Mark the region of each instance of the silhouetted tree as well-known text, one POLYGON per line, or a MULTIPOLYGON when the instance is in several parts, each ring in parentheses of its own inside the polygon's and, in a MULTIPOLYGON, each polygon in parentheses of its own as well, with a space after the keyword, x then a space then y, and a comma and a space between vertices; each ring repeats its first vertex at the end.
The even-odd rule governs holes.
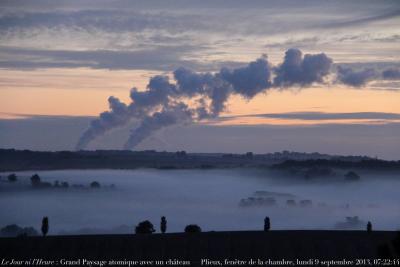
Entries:
POLYGON ((372 232, 372 223, 369 221, 368 220, 367 227, 367 232, 370 232, 368 233, 372 232))
POLYGON ((267 215, 267 217, 265 217, 264 222, 264 231, 269 231, 270 229, 270 219, 267 215))
POLYGON ((352 171, 349 171, 349 172, 345 174, 345 179, 349 181, 355 181, 360 180, 360 176, 356 173, 352 171))
POLYGON ((29 235, 28 234, 24 232, 22 233, 17 235, 18 238, 25 238, 29 235))
POLYGON ((299 205, 300 203, 300 206, 304 207, 308 207, 312 206, 312 201, 310 200, 300 200, 299 205))
POLYGON ((139 223, 135 228, 135 233, 138 234, 150 234, 154 232, 155 232, 153 225, 150 221, 146 220, 139 223))
POLYGON ((9 237, 13 237, 18 235, 18 234, 22 233, 22 228, 15 224, 11 224, 13 225, 8 225, 0 229, 1 236, 9 237))
POLYGON ((62 182, 61 185, 61 187, 66 188, 70 187, 69 186, 68 182, 62 182))
POLYGON ((14 174, 9 174, 11 175, 7 175, 9 176, 7 177, 9 182, 16 182, 17 180, 17 176, 14 174))
POLYGON ((198 233, 202 232, 201 228, 198 225, 194 224, 189 224, 191 225, 187 225, 184 230, 186 234, 187 233, 198 233))
POLYGON ((290 199, 286 201, 286 205, 291 206, 295 206, 296 204, 295 200, 290 199))
POLYGON ((46 236, 48 232, 49 228, 49 222, 48 217, 44 217, 43 216, 41 229, 43 236, 46 236))
POLYGON ((177 151, 176 154, 178 157, 186 157, 187 154, 186 151, 177 151))
POLYGON ((166 216, 162 216, 161 218, 160 229, 162 233, 165 233, 167 228, 167 221, 165 217, 166 216))
POLYGON ((26 234, 28 236, 37 236, 38 234, 38 232, 32 227, 27 227, 23 228, 17 225, 13 224, 14 225, 8 225, 0 229, 0 236, 7 237, 14 237, 18 236, 22 234, 26 234))
POLYGON ((96 181, 95 181, 91 183, 90 186, 92 188, 100 188, 100 183, 96 181))
POLYGON ((39 186, 41 184, 41 180, 38 174, 33 174, 35 175, 31 176, 31 178, 30 178, 32 186, 39 186))
POLYGON ((245 154, 246 158, 252 159, 253 157, 253 152, 248 152, 245 154))
POLYGON ((60 184, 58 180, 57 179, 54 183, 54 187, 58 187, 56 188, 60 187, 60 184))

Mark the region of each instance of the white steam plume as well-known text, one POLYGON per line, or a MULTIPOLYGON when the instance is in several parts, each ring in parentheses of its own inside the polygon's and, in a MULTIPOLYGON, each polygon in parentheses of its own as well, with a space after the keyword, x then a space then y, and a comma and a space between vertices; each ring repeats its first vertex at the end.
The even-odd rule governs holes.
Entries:
POLYGON ((93 140, 110 130, 126 125, 132 120, 139 120, 139 126, 131 130, 131 134, 125 145, 125 149, 132 149, 153 133, 161 128, 180 123, 195 122, 205 119, 218 117, 225 108, 226 102, 233 93, 249 99, 271 88, 309 85, 318 82, 323 82, 323 78, 328 75, 333 61, 324 54, 307 54, 303 57, 301 50, 291 49, 286 52, 285 60, 280 66, 273 68, 265 56, 260 58, 244 67, 233 69, 222 68, 218 73, 197 73, 185 68, 179 68, 173 72, 175 83, 171 83, 167 76, 158 75, 151 78, 145 91, 139 91, 135 88, 131 89, 130 97, 132 101, 128 106, 114 97, 108 98, 110 110, 101 113, 99 117, 91 122, 90 126, 83 134, 77 144, 76 149, 83 149, 93 140), (271 77, 275 72, 275 78, 271 77))

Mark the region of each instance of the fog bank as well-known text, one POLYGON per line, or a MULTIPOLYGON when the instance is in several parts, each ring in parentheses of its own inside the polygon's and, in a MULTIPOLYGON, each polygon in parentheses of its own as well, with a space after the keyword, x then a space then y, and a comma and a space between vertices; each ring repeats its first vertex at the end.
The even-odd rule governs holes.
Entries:
POLYGON ((334 229, 342 226, 346 216, 358 216, 361 224, 352 228, 364 228, 364 222, 372 221, 374 229, 387 230, 396 230, 400 228, 399 185, 398 175, 375 175, 362 172, 360 181, 353 182, 331 179, 327 181, 318 180, 307 181, 298 177, 281 177, 266 170, 246 170, 238 169, 216 170, 141 170, 85 170, 17 172, 18 180, 14 185, 7 184, 4 177, 7 173, 1 173, 0 194, 0 227, 13 223, 23 226, 32 226, 39 230, 42 217, 48 215, 50 223, 50 234, 57 234, 61 231, 74 232, 84 228, 80 233, 101 232, 133 231, 133 226, 144 220, 149 219, 159 233, 160 216, 166 216, 168 223, 167 232, 182 232, 185 226, 193 223, 201 226, 203 231, 242 230, 262 230, 264 216, 270 216, 272 229, 334 229), (29 178, 37 172, 44 182, 66 181, 70 184, 82 184, 87 186, 93 181, 98 181, 103 187, 99 189, 79 189, 70 187, 64 190, 58 189, 32 189, 29 178), (241 206, 239 200, 259 197, 272 197, 276 200, 276 205, 264 204, 241 206), (301 200, 311 200, 311 206, 299 206, 301 200), (289 199, 294 200, 295 206, 286 204, 289 199), (115 188, 107 187, 113 183, 115 188), (120 227, 125 224, 130 227, 120 227))

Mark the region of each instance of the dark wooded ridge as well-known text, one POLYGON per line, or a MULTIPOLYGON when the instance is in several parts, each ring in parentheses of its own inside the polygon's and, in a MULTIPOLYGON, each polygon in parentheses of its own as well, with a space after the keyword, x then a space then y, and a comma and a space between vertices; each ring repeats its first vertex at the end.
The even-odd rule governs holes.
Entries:
POLYGON ((124 169, 147 168, 170 169, 183 169, 198 168, 202 169, 215 168, 233 168, 237 167, 254 168, 261 168, 274 166, 275 169, 282 169, 292 167, 311 167, 315 166, 337 168, 347 168, 381 170, 400 170, 400 161, 388 161, 370 158, 363 156, 333 156, 316 153, 281 152, 265 154, 254 154, 250 152, 243 154, 201 153, 187 153, 183 151, 173 152, 139 151, 104 150, 90 151, 71 151, 43 152, 24 150, 4 149, 0 149, 0 171, 37 170, 72 169, 124 169))

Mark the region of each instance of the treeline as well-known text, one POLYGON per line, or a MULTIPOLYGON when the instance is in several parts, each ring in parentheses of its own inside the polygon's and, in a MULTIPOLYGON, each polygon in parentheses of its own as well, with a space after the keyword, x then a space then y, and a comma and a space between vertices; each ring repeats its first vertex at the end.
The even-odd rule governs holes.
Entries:
POLYGON ((219 154, 212 155, 208 154, 188 154, 184 151, 170 152, 142 151, 114 151, 110 150, 88 151, 77 151, 41 152, 25 150, 4 149, 0 149, 0 171, 37 170, 68 169, 124 169, 147 168, 170 169, 197 168, 218 168, 247 166, 257 164, 265 164, 265 160, 246 157, 236 158, 227 158, 223 157, 219 154))
MULTIPOLYGON (((4 227, 0 229, 0 237, 17 237, 38 236, 39 234, 37 230, 32 227, 21 227, 15 224, 11 224, 4 227)), ((149 220, 145 220, 138 223, 134 228, 134 234, 151 234, 157 232, 153 224, 149 220)), ((201 227, 196 224, 188 224, 184 229, 184 233, 198 233, 202 232, 201 227)), ((44 216, 42 220, 41 231, 43 236, 46 236, 48 234, 50 226, 49 225, 49 218, 44 216)), ((160 223, 160 233, 165 234, 167 231, 167 221, 165 216, 162 216, 160 223)), ((264 229, 266 227, 264 224, 264 229)), ((268 220, 269 224, 269 217, 268 220)))
MULTIPOLYGON (((81 189, 97 189, 102 187, 102 185, 97 181, 93 181, 88 185, 90 186, 86 186, 82 184, 73 184, 70 186, 69 182, 56 180, 52 183, 44 181, 42 181, 42 178, 37 174, 35 174, 30 177, 30 184, 32 188, 36 189, 57 188, 68 189, 69 187, 81 189)), ((13 184, 17 183, 19 178, 18 177, 15 173, 13 173, 6 176, 8 183, 13 184)), ((115 184, 112 184, 106 187, 110 188, 114 189, 115 188, 115 184)), ((2 176, 0 176, 0 181, 3 181, 2 176)))
POLYGON ((374 169, 378 170, 385 169, 400 169, 400 161, 387 161, 369 158, 362 156, 350 156, 346 157, 338 156, 332 156, 315 153, 300 153, 294 152, 259 154, 254 154, 250 152, 242 154, 204 153, 186 153, 185 151, 169 152, 159 152, 151 150, 145 151, 109 150, 83 151, 72 151, 42 152, 26 150, 0 149, 0 171, 41 170, 68 169, 125 169, 146 168, 169 169, 198 169, 248 167, 254 168, 261 167, 271 167, 278 168, 324 166, 328 167, 374 169))
POLYGON ((317 159, 315 160, 287 160, 281 163, 275 164, 271 167, 274 169, 281 169, 304 168, 329 168, 352 169, 380 170, 400 170, 400 161, 388 161, 376 159, 366 159, 358 161, 349 161, 330 159, 331 160, 321 159, 317 159))

